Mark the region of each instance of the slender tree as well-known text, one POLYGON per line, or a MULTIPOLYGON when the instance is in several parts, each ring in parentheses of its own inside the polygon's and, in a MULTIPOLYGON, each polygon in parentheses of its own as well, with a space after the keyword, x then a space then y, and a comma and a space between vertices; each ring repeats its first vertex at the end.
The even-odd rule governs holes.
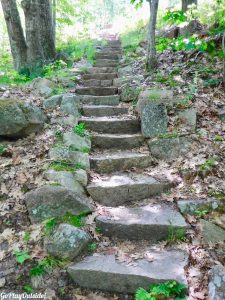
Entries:
POLYGON ((188 10, 188 6, 193 4, 197 5, 197 0, 182 0, 182 11, 186 12, 188 10))

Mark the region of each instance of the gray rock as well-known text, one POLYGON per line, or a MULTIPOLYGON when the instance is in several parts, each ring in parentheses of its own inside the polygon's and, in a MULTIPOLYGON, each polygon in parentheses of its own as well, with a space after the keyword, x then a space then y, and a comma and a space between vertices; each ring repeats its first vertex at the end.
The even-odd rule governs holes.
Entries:
POLYGON ((163 181, 157 180, 150 176, 146 175, 131 173, 121 173, 116 175, 100 178, 99 177, 97 182, 93 182, 87 186, 87 189, 92 198, 96 201, 104 205, 113 207, 126 204, 127 203, 131 204, 131 201, 137 201, 151 197, 161 193, 164 191, 168 190, 171 185, 168 181, 163 181))
POLYGON ((39 78, 35 78, 30 85, 31 88, 35 91, 42 96, 47 97, 48 97, 52 94, 53 90, 56 86, 53 82, 45 78, 43 78, 37 77, 39 78))
POLYGON ((138 97, 141 91, 141 89, 140 85, 132 83, 126 83, 128 84, 124 84, 119 90, 120 96, 121 101, 124 102, 131 102, 136 103, 138 99, 138 97))
POLYGON ((63 95, 63 96, 60 109, 61 109, 61 111, 70 115, 72 115, 76 117, 79 117, 80 115, 79 111, 80 107, 80 102, 78 97, 74 95, 65 94, 67 95, 63 95))
POLYGON ((223 200, 215 199, 184 199, 186 200, 181 200, 177 201, 178 206, 181 212, 181 213, 193 215, 197 213, 195 212, 198 210, 202 210, 213 211, 211 210, 217 211, 221 211, 225 212, 225 207, 224 202, 223 200))
POLYGON ((78 118, 72 115, 69 115, 64 117, 60 117, 52 118, 51 120, 51 124, 60 124, 62 126, 76 126, 78 123, 78 118))
POLYGON ((196 129, 197 119, 197 113, 195 109, 185 109, 187 110, 180 111, 178 114, 179 118, 184 125, 189 129, 193 131, 197 130, 196 129))
POLYGON ((142 75, 131 75, 133 76, 128 76, 116 78, 113 81, 113 85, 119 88, 123 86, 125 84, 130 83, 134 83, 135 85, 135 83, 140 85, 141 81, 145 79, 144 78, 142 75))
POLYGON ((208 287, 209 295, 209 300, 221 300, 225 299, 225 266, 219 265, 215 265, 209 272, 209 283, 208 287))
POLYGON ((168 105, 172 103, 175 103, 179 101, 179 99, 176 99, 173 94, 173 91, 169 90, 147 89, 149 90, 144 90, 144 91, 140 93, 137 104, 136 109, 140 116, 144 107, 150 103, 153 104, 163 104, 168 105))
POLYGON ((91 147, 91 142, 89 138, 90 137, 82 137, 72 132, 65 132, 63 136, 63 140, 66 145, 70 147, 72 147, 72 149, 77 150, 83 151, 85 149, 90 149, 91 147))
POLYGON ((17 101, 14 99, 7 100, 0 100, 0 136, 19 137, 23 137, 36 132, 40 131, 47 119, 43 112, 37 107, 30 104, 25 103, 17 101))
POLYGON ((61 104, 62 96, 63 95, 55 95, 51 97, 45 100, 44 100, 43 104, 44 108, 55 108, 61 104))
POLYGON ((200 223, 202 227, 202 231, 203 241, 205 243, 215 243, 224 242, 225 240, 225 230, 220 227, 216 225, 211 222, 202 219, 201 218, 200 223))
POLYGON ((81 184, 81 185, 86 186, 87 186, 88 181, 87 172, 84 170, 80 169, 74 172, 74 176, 75 180, 81 184))
POLYGON ((45 238, 44 245, 46 249, 49 254, 62 259, 72 260, 80 254, 85 248, 89 242, 90 242, 91 238, 85 231, 68 224, 60 224, 58 228, 55 230, 51 236, 45 238))
POLYGON ((155 243, 159 241, 168 239, 171 229, 175 231, 181 229, 185 232, 187 225, 182 215, 178 212, 174 206, 164 203, 162 204, 156 204, 148 205, 143 207, 129 208, 122 207, 116 208, 106 208, 102 214, 96 218, 96 222, 97 226, 103 234, 111 238, 115 237, 124 240, 124 239, 133 240, 147 240, 151 243, 155 243))
POLYGON ((90 166, 89 157, 88 153, 85 153, 77 151, 70 150, 68 147, 57 147, 50 149, 49 154, 50 159, 53 160, 67 160, 74 164, 79 164, 79 167, 86 170, 90 170, 90 166))
POLYGON ((133 69, 131 65, 127 65, 127 66, 119 68, 118 71, 118 77, 128 76, 133 74, 133 69))
POLYGON ((94 155, 90 157, 91 168, 100 173, 110 173, 115 172, 121 170, 127 170, 133 168, 138 168, 140 169, 149 167, 152 163, 152 159, 149 153, 141 153, 130 151, 131 152, 126 151, 127 152, 123 151, 120 152, 105 154, 94 155))
POLYGON ((225 120, 225 108, 221 109, 218 111, 218 113, 220 120, 224 122, 225 120))
POLYGON ((198 33, 203 29, 203 25, 197 20, 191 20, 188 24, 184 23, 182 23, 184 24, 179 26, 180 30, 180 35, 186 37, 188 37, 196 33, 198 33))
POLYGON ((32 223, 42 222, 43 221, 50 218, 64 215, 68 212, 75 215, 85 212, 91 212, 92 208, 91 204, 88 198, 84 195, 77 194, 69 189, 59 186, 47 185, 30 192, 25 195, 25 200, 29 215, 32 223))
POLYGON ((170 138, 160 138, 156 140, 149 140, 148 143, 150 150, 151 154, 155 157, 159 159, 162 159, 166 161, 171 161, 178 158, 180 156, 184 155, 188 153, 190 149, 192 144, 192 140, 190 138, 186 137, 178 137, 174 138, 172 137, 170 138))
POLYGON ((141 259, 135 260, 134 264, 129 263, 129 264, 119 262, 114 255, 104 255, 100 254, 93 256, 86 257, 84 260, 68 268, 68 272, 72 278, 79 286, 90 289, 95 289, 105 291, 123 293, 135 293, 138 288, 142 287, 148 290, 150 285, 154 283, 159 283, 170 280, 176 280, 179 282, 186 284, 186 280, 184 268, 188 262, 187 255, 181 251, 164 251, 166 250, 158 251, 150 250, 147 255, 152 259, 141 259))
POLYGON ((157 33, 157 36, 167 38, 174 39, 172 38, 177 38, 179 34, 179 27, 174 25, 167 27, 157 33))
POLYGON ((65 187, 66 188, 71 190, 79 194, 85 194, 85 191, 83 187, 79 181, 78 183, 76 176, 76 172, 72 173, 67 171, 59 171, 49 170, 44 173, 44 176, 47 180, 58 183, 65 187))
POLYGON ((148 105, 144 106, 143 110, 141 112, 141 125, 142 133, 144 137, 152 137, 156 136, 160 134, 163 134, 167 132, 167 127, 168 121, 167 112, 166 108, 164 104, 153 104, 149 103, 148 105))

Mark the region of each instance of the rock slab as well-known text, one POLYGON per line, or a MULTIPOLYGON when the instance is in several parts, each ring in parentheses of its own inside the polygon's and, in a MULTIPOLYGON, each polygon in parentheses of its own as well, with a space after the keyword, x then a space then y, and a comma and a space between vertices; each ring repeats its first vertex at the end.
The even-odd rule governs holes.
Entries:
POLYGON ((221 300, 225 299, 225 266, 219 265, 215 266, 209 271, 209 283, 208 287, 209 295, 209 300, 221 300))
POLYGON ((114 255, 98 255, 86 257, 84 260, 68 268, 68 272, 72 278, 79 286, 90 289, 95 289, 105 291, 131 294, 136 292, 137 289, 141 287, 148 289, 150 284, 157 283, 161 283, 170 280, 176 280, 186 284, 186 281, 184 268, 187 263, 187 257, 185 253, 180 251, 163 251, 159 252, 155 251, 149 251, 149 255, 152 257, 151 261, 145 259, 135 260, 135 264, 127 264, 117 261, 114 255))

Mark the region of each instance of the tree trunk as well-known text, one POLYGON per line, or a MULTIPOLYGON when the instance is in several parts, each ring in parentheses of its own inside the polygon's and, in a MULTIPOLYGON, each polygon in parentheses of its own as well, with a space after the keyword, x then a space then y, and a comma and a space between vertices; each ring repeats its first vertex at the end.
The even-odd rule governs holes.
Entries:
POLYGON ((182 0, 182 11, 186 12, 188 10, 188 6, 193 4, 197 5, 197 0, 182 0))
POLYGON ((45 62, 48 62, 54 60, 55 56, 55 47, 54 34, 52 8, 50 1, 51 0, 39 0, 39 16, 38 14, 39 19, 38 24, 39 22, 39 32, 41 47, 42 49, 45 62))
POLYGON ((19 72, 21 72, 25 71, 27 62, 27 47, 20 19, 19 13, 17 7, 16 0, 1 0, 1 2, 5 19, 7 27, 12 56, 13 57, 14 65, 15 69, 19 72))
POLYGON ((43 64, 44 59, 44 55, 41 47, 39 31, 39 17, 38 0, 24 0, 21 2, 25 17, 26 36, 27 46, 28 47, 27 54, 27 59, 31 72, 35 71, 35 69, 41 67, 43 64))
POLYGON ((147 69, 150 70, 155 69, 155 68, 157 65, 156 51, 155 40, 155 35, 157 16, 159 0, 148 0, 150 7, 150 17, 148 33, 148 44, 147 63, 147 69))
POLYGON ((56 41, 56 7, 57 3, 56 5, 56 0, 52 0, 52 17, 53 29, 53 33, 54 47, 55 49, 56 41))

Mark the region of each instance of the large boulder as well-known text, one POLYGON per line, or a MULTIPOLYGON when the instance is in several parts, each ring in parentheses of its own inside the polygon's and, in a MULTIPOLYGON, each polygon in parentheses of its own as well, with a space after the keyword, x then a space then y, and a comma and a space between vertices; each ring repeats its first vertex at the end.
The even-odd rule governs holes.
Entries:
POLYGON ((185 126, 185 128, 191 131, 195 131, 196 130, 197 122, 197 113, 196 109, 190 108, 192 109, 188 109, 178 112, 178 117, 181 123, 181 125, 185 126))
POLYGON ((122 77, 131 75, 133 74, 133 70, 132 65, 128 65, 123 67, 122 67, 118 69, 118 77, 122 77))
POLYGON ((225 266, 219 265, 215 265, 209 272, 209 283, 208 287, 209 295, 209 300, 220 300, 225 299, 225 266))
POLYGON ((51 97, 46 99, 47 100, 44 100, 43 104, 44 108, 48 109, 49 108, 55 108, 61 104, 62 96, 64 95, 55 95, 51 97))
POLYGON ((90 150, 91 146, 91 142, 90 138, 86 136, 84 137, 82 137, 72 132, 66 132, 65 134, 64 132, 63 139, 64 143, 69 147, 74 150, 82 151, 90 150))
POLYGON ((43 126, 47 119, 45 115, 42 110, 37 107, 30 104, 21 102, 14 99, 10 99, 8 100, 0 100, 0 136, 19 137, 24 137, 32 133, 38 132, 43 126))
POLYGON ((68 224, 60 224, 58 228, 54 231, 52 235, 45 238, 44 245, 48 253, 51 255, 61 259, 72 260, 80 254, 85 248, 91 240, 91 239, 90 235, 83 230, 80 229, 68 224))
POLYGON ((54 217, 62 216, 68 213, 76 215, 85 212, 91 212, 92 208, 91 204, 89 200, 86 196, 75 193, 69 189, 59 186, 47 185, 30 192, 25 195, 25 200, 31 222, 34 223, 41 222, 47 219, 54 217))
POLYGON ((200 222, 202 229, 202 231, 203 243, 209 244, 207 243, 215 243, 224 242, 225 240, 225 230, 218 226, 214 224, 213 223, 202 219, 200 222))
POLYGON ((171 137, 166 138, 160 138, 156 140, 150 140, 148 143, 150 150, 151 154, 155 157, 166 161, 171 161, 178 158, 180 156, 187 154, 192 144, 192 140, 187 137, 171 137))
POLYGON ((44 97, 48 97, 52 94, 54 89, 56 86, 56 84, 50 80, 45 78, 37 77, 39 78, 35 78, 30 85, 30 88, 34 90, 37 94, 39 94, 44 97))
POLYGON ((162 30, 158 32, 157 31, 157 36, 160 37, 174 39, 172 38, 177 38, 179 35, 179 27, 174 25, 173 26, 169 26, 162 30))
POLYGON ((64 94, 66 95, 63 95, 61 103, 61 108, 60 106, 61 111, 70 115, 72 115, 76 117, 79 117, 80 115, 79 111, 80 109, 80 102, 78 97, 74 95, 68 94, 64 94))

